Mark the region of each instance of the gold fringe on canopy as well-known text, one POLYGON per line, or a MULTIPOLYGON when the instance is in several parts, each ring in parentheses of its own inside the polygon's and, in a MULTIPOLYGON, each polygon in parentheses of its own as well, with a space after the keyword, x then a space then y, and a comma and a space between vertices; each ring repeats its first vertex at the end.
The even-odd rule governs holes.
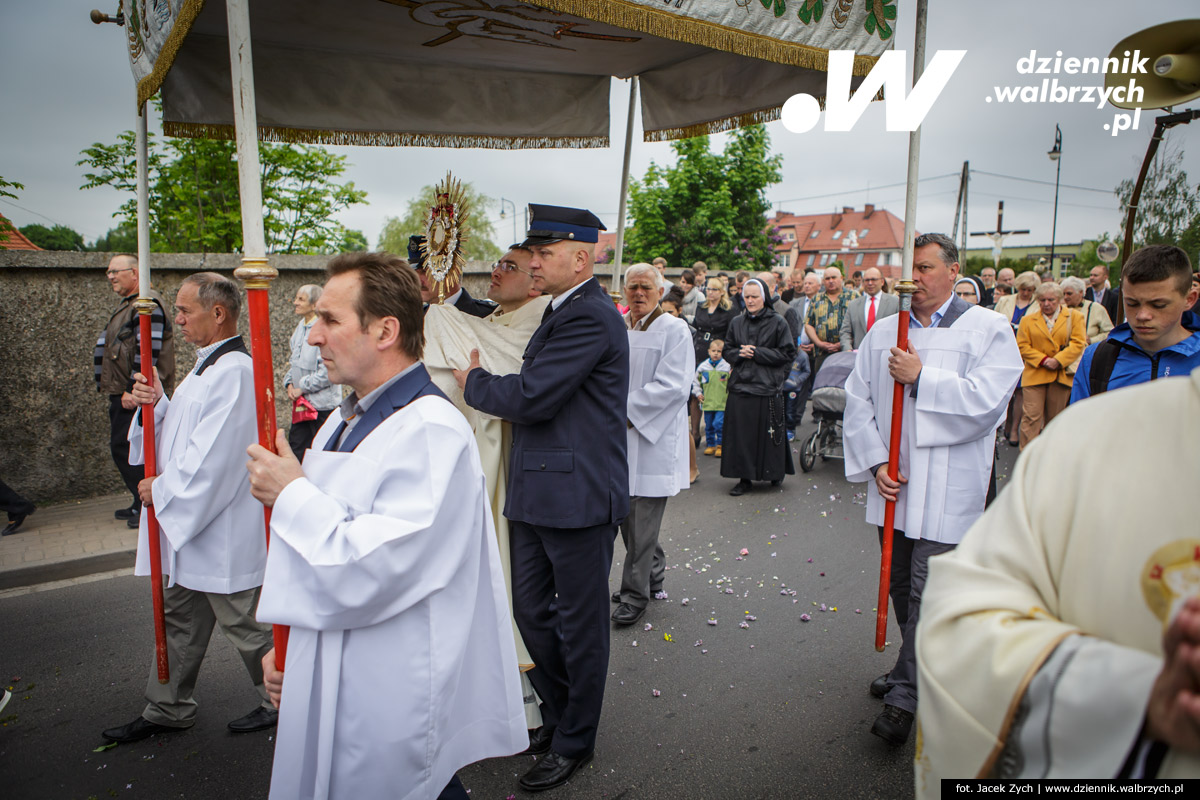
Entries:
MULTIPOLYGON (((659 142, 690 138, 698 136, 725 132, 750 125, 764 123, 780 119, 782 105, 678 128, 669 128, 644 131, 643 140, 647 142, 659 142)), ((826 96, 816 98, 821 111, 826 110, 826 96)), ((881 87, 871 101, 884 100, 884 91, 881 87)))
MULTIPOLYGON (((768 61, 823 71, 828 70, 828 49, 782 40, 681 15, 662 9, 651 8, 626 0, 522 0, 529 4, 661 38, 693 44, 768 61)), ((852 74, 865 77, 877 60, 875 56, 855 55, 852 74)))
POLYGON ((724 132, 751 125, 769 122, 780 119, 781 105, 769 108, 678 128, 670 128, 644 131, 643 140, 647 142, 659 142, 683 139, 724 132))
MULTIPOLYGON (((147 101, 158 93, 192 25, 204 7, 206 0, 184 0, 174 24, 155 61, 151 73, 139 81, 137 87, 137 105, 139 117, 147 101)), ((127 20, 132 18, 127 14, 127 20)))
MULTIPOLYGON (((440 134, 322 130, 264 126, 259 125, 258 136, 261 141, 299 144, 444 147, 502 149, 585 148, 607 148, 610 143, 609 136, 575 136, 553 137, 521 136, 496 136, 446 133, 440 134)), ((163 135, 173 137, 235 140, 235 127, 230 125, 179 122, 163 120, 163 135)))

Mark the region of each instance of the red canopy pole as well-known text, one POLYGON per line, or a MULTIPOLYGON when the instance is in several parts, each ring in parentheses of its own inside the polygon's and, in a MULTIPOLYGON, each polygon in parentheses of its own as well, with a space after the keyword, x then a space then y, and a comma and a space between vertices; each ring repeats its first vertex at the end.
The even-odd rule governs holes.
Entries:
MULTIPOLYGON (((896 287, 900 300, 900 309, 898 317, 897 347, 906 351, 908 347, 908 334, 911 306, 911 297, 916 285, 912 282, 917 191, 919 173, 920 131, 919 127, 910 134, 907 177, 903 263, 900 283, 896 287)), ((875 638, 875 650, 882 652, 885 648, 895 515, 895 502, 888 501, 885 505, 884 527, 881 545, 881 563, 875 638)), ((903 403, 906 387, 896 382, 893 388, 892 414, 889 445, 888 475, 894 482, 899 474, 899 451, 902 434, 903 403)), ((927 0, 917 0, 916 10, 913 82, 914 87, 923 72, 925 54, 927 0)))
MULTIPOLYGON (((149 377, 153 374, 151 315, 157 304, 150 298, 148 198, 147 143, 147 109, 144 103, 138 117, 135 135, 137 196, 139 297, 135 303, 139 316, 140 350, 141 372, 149 377)), ((169 680, 169 668, 166 642, 160 534, 154 507, 146 505, 148 553, 150 564, 156 659, 159 683, 166 684, 169 680)), ((143 404, 141 408, 144 455, 144 474, 146 478, 157 477, 154 404, 143 404)))
MULTIPOLYGON (((247 0, 226 0, 232 78, 243 241, 242 266, 233 274, 246 285, 249 316, 259 445, 275 453, 276 422, 274 389, 275 378, 272 360, 268 295, 270 283, 279 273, 267 263, 263 215, 249 14, 247 0)), ((277 669, 283 671, 289 630, 287 626, 274 625, 273 631, 277 669)), ((271 510, 264 507, 267 540, 269 545, 271 510)))

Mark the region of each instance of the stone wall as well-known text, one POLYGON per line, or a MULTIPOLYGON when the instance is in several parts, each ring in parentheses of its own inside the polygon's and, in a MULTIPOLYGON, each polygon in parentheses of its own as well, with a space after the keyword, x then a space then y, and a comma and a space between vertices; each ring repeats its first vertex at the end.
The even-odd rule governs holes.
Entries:
MULTIPOLYGON (((123 487, 109 454, 108 398, 97 393, 93 375, 93 356, 96 339, 119 301, 104 275, 111 254, 0 250, 0 410, 0 479, 39 504, 119 492, 123 487)), ((297 322, 291 302, 299 286, 310 283, 323 284, 326 256, 272 256, 269 261, 280 273, 270 289, 271 329, 278 393, 278 419, 285 428, 291 419, 281 381, 288 364, 290 336, 297 322)), ((186 275, 208 269, 231 277, 241 260, 236 254, 155 254, 151 264, 153 284, 170 303, 186 275)), ((470 262, 463 282, 472 296, 485 297, 489 279, 488 264, 470 262)), ((195 364, 195 348, 176 334, 177 383, 195 364)), ((249 346, 247 315, 244 306, 239 326, 249 346)))

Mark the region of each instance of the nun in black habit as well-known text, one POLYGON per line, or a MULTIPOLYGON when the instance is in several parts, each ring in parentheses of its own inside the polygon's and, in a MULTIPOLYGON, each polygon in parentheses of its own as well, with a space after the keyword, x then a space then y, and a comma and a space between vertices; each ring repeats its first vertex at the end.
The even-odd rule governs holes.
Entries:
POLYGON ((724 358, 731 366, 725 415, 721 476, 739 479, 729 494, 739 497, 751 488, 751 480, 768 481, 779 486, 785 474, 795 474, 786 434, 783 387, 797 350, 787 321, 763 301, 767 294, 764 284, 757 279, 750 279, 743 285, 742 294, 747 309, 730 323, 725 342, 724 358))

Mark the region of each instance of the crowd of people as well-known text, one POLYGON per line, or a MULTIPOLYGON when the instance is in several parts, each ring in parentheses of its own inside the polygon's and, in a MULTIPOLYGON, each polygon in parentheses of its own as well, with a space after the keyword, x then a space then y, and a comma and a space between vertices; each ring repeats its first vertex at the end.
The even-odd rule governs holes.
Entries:
MULTIPOLYGON (((1030 725, 1013 734, 1002 714, 1011 704, 956 663, 993 663, 995 686, 1019 698, 1031 669, 1046 677, 1045 702, 1061 705, 1066 660, 1100 664, 1113 653, 1059 635, 1073 625, 1095 636, 1073 587, 1056 579, 1070 559, 1031 568, 1048 551, 1037 543, 1105 526, 1107 498, 1090 509, 1088 530, 1038 478, 1046 470, 1074 480, 1088 462, 1062 437, 1103 429, 1094 393, 1191 373, 1200 365, 1199 281, 1182 249, 1149 245, 1128 257, 1114 290, 1103 267, 1060 283, 1005 269, 964 277, 956 246, 941 233, 916 238, 907 349, 896 348, 901 300, 877 267, 844 278, 840 269, 713 273, 699 261, 670 282, 665 260, 628 266, 617 305, 593 275, 600 220, 584 209, 533 204, 528 235, 493 264, 487 300, 472 298, 456 276, 438 283, 415 236, 406 255, 348 252, 329 261, 326 283, 299 288, 285 387, 294 415, 272 450, 256 445, 251 361, 236 330, 241 304, 236 284, 211 272, 187 277, 172 306, 153 293, 154 368, 140 363, 133 299, 139 294, 135 259, 114 257, 107 276, 122 300, 96 345, 97 386, 108 398, 113 456, 134 500, 116 513, 140 529, 136 574, 150 575, 147 508, 160 524, 170 682, 160 684, 153 666, 139 718, 102 734, 116 743, 190 728, 199 710, 192 691, 212 630, 219 626, 243 659, 260 704, 228 727, 237 734, 279 727, 275 763, 312 766, 273 772, 271 796, 384 796, 404 785, 414 797, 466 798, 455 771, 479 759, 522 753, 540 756, 518 782, 528 792, 561 786, 594 757, 608 667, 610 628, 637 624, 665 591, 661 530, 669 500, 696 482, 698 458, 715 457, 734 497, 794 473, 792 441, 820 368, 834 353, 853 353, 843 427, 846 478, 868 484, 866 518, 884 541, 885 508, 896 506, 889 593, 902 638, 894 667, 868 687, 884 704, 870 731, 892 745, 904 744, 919 723, 925 776, 1015 775, 997 748, 1049 748, 1030 725), (1008 488, 996 499, 996 443, 1016 433, 1023 454, 1008 488), (142 477, 142 409, 154 409, 159 475, 142 477), (174 332, 197 347, 196 368, 174 385, 174 332), (1045 630, 1010 645, 1026 659, 1004 662, 991 653, 1013 637, 1013 618, 1045 630), (619 588, 610 594, 608 579, 618 535, 626 550, 619 588), (986 574, 999 597, 948 588, 986 574), (966 617, 996 608, 996 625, 964 631, 966 617), (286 667, 270 624, 291 626, 286 667), (889 432, 894 410, 904 421, 899 451, 892 454, 889 432), (260 503, 271 509, 269 551, 260 503), (1009 529, 1018 532, 1011 559, 1004 552, 1009 529)), ((1197 752, 1178 716, 1196 713, 1168 689, 1185 684, 1200 696, 1200 680, 1176 664, 1200 644, 1200 608, 1174 590, 1159 616, 1167 631, 1167 667, 1152 684, 1158 706, 1130 737, 1197 752)), ((1162 650, 1141 632, 1109 638, 1134 668, 1159 670, 1162 650)), ((1200 405, 1200 371, 1190 381, 1139 396, 1160 404, 1200 405)), ((1153 546, 1167 550, 1188 525, 1170 514, 1153 546)), ((1121 392, 1107 407, 1128 410, 1135 394, 1121 392)), ((1058 757, 1067 772, 1090 762, 1058 757)))

